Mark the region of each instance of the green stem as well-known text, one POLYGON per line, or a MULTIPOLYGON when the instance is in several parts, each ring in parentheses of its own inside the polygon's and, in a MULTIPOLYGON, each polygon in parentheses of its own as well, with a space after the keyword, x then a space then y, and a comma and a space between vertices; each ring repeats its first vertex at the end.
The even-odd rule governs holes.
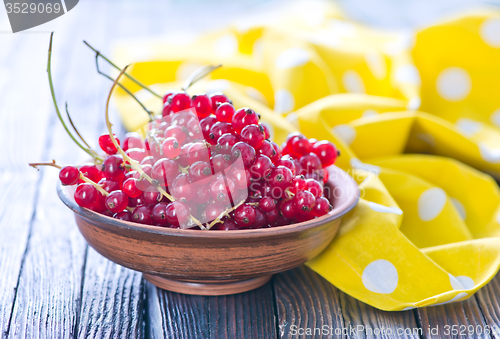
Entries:
POLYGON ((190 87, 203 78, 217 69, 223 66, 220 63, 219 65, 212 66, 214 65, 203 66, 194 71, 189 77, 184 84, 182 88, 183 91, 187 91, 190 87))
MULTIPOLYGON (((126 73, 124 73, 124 75, 141 87, 145 89, 155 96, 161 99, 163 99, 164 98, 160 95, 154 92, 148 87, 135 78, 130 75, 126 73)), ((97 50, 84 40, 83 42, 91 49, 96 53, 96 56, 100 56, 101 57, 117 70, 121 71, 121 68, 120 68, 97 50)))
POLYGON ((51 64, 52 46, 53 36, 54 32, 52 32, 50 38, 48 54, 47 70, 49 83, 52 97, 53 101, 56 111, 58 117, 67 133, 79 147, 87 153, 95 160, 99 159, 93 152, 82 145, 73 135, 65 123, 62 117, 56 100, 54 87, 53 84, 51 72, 51 64))

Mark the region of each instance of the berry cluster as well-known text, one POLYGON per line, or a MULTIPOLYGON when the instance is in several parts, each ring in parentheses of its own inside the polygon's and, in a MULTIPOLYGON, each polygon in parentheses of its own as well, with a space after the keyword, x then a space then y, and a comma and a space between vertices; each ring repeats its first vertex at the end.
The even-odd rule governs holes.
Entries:
POLYGON ((67 166, 60 170, 59 177, 63 185, 77 185, 74 197, 78 205, 119 219, 151 225, 176 228, 189 228, 198 227, 203 229, 230 230, 279 226, 309 220, 326 214, 333 208, 324 194, 324 185, 328 179, 327 167, 334 163, 339 152, 331 142, 309 139, 300 133, 291 133, 281 148, 271 140, 268 128, 260 120, 259 114, 249 108, 236 109, 224 94, 198 94, 191 97, 185 92, 168 91, 164 97, 162 114, 149 123, 145 140, 137 133, 128 133, 120 144, 119 138, 105 134, 99 137, 99 145, 106 155, 101 165, 85 164, 79 167, 67 166))

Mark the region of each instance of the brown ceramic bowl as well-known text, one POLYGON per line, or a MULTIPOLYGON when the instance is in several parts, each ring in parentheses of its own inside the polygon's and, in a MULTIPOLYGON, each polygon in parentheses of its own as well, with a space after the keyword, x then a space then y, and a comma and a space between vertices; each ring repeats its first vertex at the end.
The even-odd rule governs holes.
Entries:
POLYGON ((329 176, 330 200, 334 208, 329 214, 309 221, 281 227, 232 231, 211 231, 174 229, 143 225, 111 218, 78 206, 73 199, 70 188, 58 186, 59 197, 75 214, 76 222, 83 236, 92 247, 103 256, 116 263, 134 270, 142 272, 147 280, 161 288, 181 293, 203 295, 223 295, 243 292, 259 287, 267 282, 273 274, 294 268, 313 258, 326 248, 337 232, 342 216, 355 206, 359 197, 359 191, 357 185, 349 175, 335 166, 329 166, 329 176))

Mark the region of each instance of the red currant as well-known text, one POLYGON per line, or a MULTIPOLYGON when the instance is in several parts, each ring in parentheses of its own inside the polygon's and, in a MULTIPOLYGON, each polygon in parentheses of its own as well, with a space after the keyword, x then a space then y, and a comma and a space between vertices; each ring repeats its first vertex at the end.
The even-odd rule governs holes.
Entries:
POLYGON ((260 123, 259 126, 261 126, 264 131, 265 139, 267 140, 271 138, 269 129, 266 124, 262 123, 260 123))
POLYGON ((89 179, 96 183, 102 178, 102 174, 97 168, 94 164, 88 163, 90 164, 85 164, 81 166, 80 167, 79 169, 82 174, 89 179))
POLYGON ((187 136, 186 130, 177 124, 176 126, 172 126, 168 127, 165 131, 165 137, 168 138, 174 138, 179 142, 177 143, 182 143, 186 140, 187 136))
POLYGON ((255 211, 255 220, 251 227, 251 228, 256 229, 260 228, 266 225, 267 223, 266 216, 260 209, 256 208, 255 211))
POLYGON ((144 142, 140 134, 135 132, 131 132, 126 134, 123 142, 122 149, 125 151, 132 148, 137 148, 142 149, 145 147, 144 142))
POLYGON ((177 93, 170 97, 168 101, 170 103, 172 112, 177 113, 177 112, 185 110, 189 108, 191 103, 191 100, 188 94, 181 92, 182 93, 177 93))
POLYGON ((211 202, 206 206, 205 211, 206 222, 210 222, 214 220, 220 216, 225 210, 225 205, 217 202, 211 202))
POLYGON ((209 135, 209 139, 207 141, 211 143, 212 145, 216 145, 219 138, 224 134, 228 133, 232 134, 234 132, 232 127, 230 123, 224 122, 216 122, 211 128, 209 135))
POLYGON ((188 201, 193 198, 197 191, 196 186, 191 184, 189 180, 188 175, 184 173, 182 173, 176 177, 169 186, 169 188, 173 196, 177 199, 181 199, 184 201, 188 201))
POLYGON ((180 147, 179 143, 176 138, 172 137, 168 137, 163 140, 162 145, 162 152, 167 158, 171 159, 175 158, 179 155, 180 151, 180 147))
POLYGON ((122 189, 125 194, 127 194, 127 196, 131 198, 135 198, 139 197, 142 193, 142 192, 137 186, 137 179, 133 178, 127 178, 123 183, 122 189))
POLYGON ((230 153, 231 149, 234 145, 235 144, 240 141, 240 140, 239 136, 229 133, 225 133, 218 138, 217 142, 216 151, 220 153, 230 153))
POLYGON ((148 205, 154 205, 158 203, 162 200, 162 194, 155 188, 151 186, 143 192, 144 202, 148 205))
POLYGON ((111 179, 107 178, 102 178, 98 183, 106 192, 111 193, 112 191, 119 190, 120 188, 120 183, 116 180, 111 179))
POLYGON ((106 178, 114 179, 118 179, 123 177, 125 168, 123 159, 121 155, 108 155, 104 160, 102 166, 102 172, 106 178))
POLYGON ((239 166, 233 166, 227 173, 227 177, 231 179, 237 189, 247 189, 250 185, 252 181, 251 180, 251 175, 250 171, 239 166))
POLYGON ((335 163, 338 153, 338 152, 334 144, 328 141, 324 140, 315 143, 311 148, 311 152, 317 155, 321 162, 323 168, 331 165, 335 163))
POLYGON ((234 211, 234 219, 237 224, 241 227, 251 227, 254 223, 256 219, 256 212, 254 207, 248 204, 244 204, 240 206, 234 211))
POLYGON ((66 166, 62 168, 61 169, 59 173, 59 178, 62 184, 65 185, 73 185, 77 183, 79 178, 80 174, 79 170, 74 166, 66 166))
POLYGON ((259 122, 259 117, 256 112, 249 108, 242 108, 237 110, 234 114, 232 118, 232 126, 234 130, 238 135, 244 127, 248 125, 255 124, 256 126, 259 122))
MULTIPOLYGON (((118 150, 117 149, 113 143, 109 134, 104 134, 99 137, 98 141, 99 145, 104 152, 110 155, 116 154, 118 150)), ((120 146, 120 142, 119 139, 115 137, 116 141, 120 146)))
POLYGON ((328 200, 324 197, 320 197, 316 199, 316 203, 312 211, 312 212, 315 216, 319 217, 328 213, 333 209, 328 200))
POLYGON ((226 122, 231 123, 232 119, 233 116, 235 112, 235 108, 229 103, 224 103, 219 105, 215 111, 215 115, 217 120, 221 122, 226 122))
POLYGON ((106 206, 110 211, 114 213, 118 213, 122 211, 127 207, 129 202, 128 200, 128 196, 123 192, 119 190, 118 190, 111 192, 107 197, 106 195, 105 202, 106 206))
POLYGON ((304 214, 311 212, 315 204, 316 199, 312 193, 308 191, 303 191, 303 190, 297 192, 293 199, 293 203, 295 204, 296 208, 299 213, 304 214))
POLYGON ((189 220, 190 214, 189 209, 187 205, 179 201, 176 201, 169 203, 166 209, 166 215, 167 221, 171 224, 175 226, 182 226, 186 225, 189 220))
POLYGON ((227 168, 231 165, 231 158, 232 157, 227 154, 218 154, 213 157, 212 156, 211 163, 215 174, 216 173, 221 172, 227 168))
POLYGON ((259 202, 259 208, 264 212, 270 212, 275 209, 276 209, 277 205, 277 201, 274 199, 270 197, 262 197, 262 198, 259 202))
POLYGON ((224 103, 228 103, 232 104, 231 100, 230 100, 222 93, 215 93, 211 95, 210 94, 210 98, 212 103, 212 110, 215 112, 219 105, 223 104, 224 103))
POLYGON ((215 225, 210 229, 213 230, 217 230, 226 231, 233 230, 237 230, 240 228, 239 227, 234 220, 235 219, 229 218, 224 218, 222 219, 223 223, 219 223, 215 225))
POLYGON ((310 192, 316 197, 314 198, 318 198, 323 196, 323 188, 321 184, 317 181, 313 179, 307 179, 306 182, 306 189, 310 192))
POLYGON ((293 174, 289 168, 282 166, 278 166, 272 170, 268 179, 269 184, 274 188, 277 188, 282 192, 278 195, 283 196, 286 189, 292 186, 293 174))
POLYGON ((179 91, 173 90, 169 90, 167 91, 166 91, 163 97, 163 103, 167 102, 170 97, 171 97, 179 91))
POLYGON ((88 183, 84 183, 77 186, 76 190, 74 194, 74 198, 77 204, 82 207, 86 208, 90 208, 94 203, 94 201, 98 193, 96 189, 93 185, 88 183))
POLYGON ((190 180, 190 182, 195 183, 198 185, 202 185, 206 184, 210 181, 212 173, 212 170, 210 164, 206 162, 202 161, 197 161, 190 166, 188 170, 188 176, 190 180))
POLYGON ((293 201, 293 199, 282 199, 278 207, 281 216, 289 220, 293 220, 296 216, 297 215, 297 211, 293 201))
POLYGON ((234 182, 229 178, 225 177, 222 175, 218 175, 212 179, 209 186, 212 197, 215 201, 220 202, 230 202, 230 194, 234 192, 235 186, 234 182))
POLYGON ((231 154, 233 159, 235 160, 241 157, 244 166, 248 168, 249 167, 255 162, 256 154, 256 152, 254 148, 246 143, 242 142, 236 142, 238 143, 234 144, 231 150, 231 154))
POLYGON ((321 162, 319 158, 316 154, 312 153, 308 153, 310 154, 303 155, 299 160, 299 162, 303 170, 307 173, 311 173, 316 170, 318 170, 322 168, 321 162))
POLYGON ((253 165, 251 165, 249 169, 251 174, 254 179, 259 180, 268 177, 273 167, 274 167, 272 162, 271 161, 267 156, 263 155, 258 155, 253 165))
POLYGON ((263 130, 262 126, 251 124, 253 125, 248 125, 243 128, 240 133, 240 136, 242 141, 247 143, 256 149, 260 148, 262 145, 265 139, 264 128, 263 130))
POLYGON ((205 140, 209 140, 209 136, 211 128, 217 121, 216 117, 212 116, 209 116, 201 120, 200 121, 200 125, 201 131, 205 140))
POLYGON ((132 214, 128 211, 126 210, 121 212, 113 214, 113 218, 120 220, 127 221, 132 221, 132 214))
POLYGON ((298 192, 302 190, 306 190, 307 188, 307 182, 304 176, 302 175, 298 175, 300 176, 295 176, 292 181, 292 185, 289 191, 295 195, 298 192))
POLYGON ((288 155, 284 155, 286 156, 281 157, 281 159, 277 160, 275 163, 276 166, 283 166, 289 168, 294 176, 297 174, 296 169, 295 163, 292 158, 288 155))
POLYGON ((194 108, 197 114, 200 119, 207 117, 213 112, 211 99, 205 94, 196 94, 198 95, 193 95, 191 99, 191 107, 194 108))
POLYGON ((169 223, 167 219, 167 210, 168 204, 166 203, 157 203, 152 209, 151 215, 153 220, 157 225, 163 226, 167 226, 170 224, 169 223))
POLYGON ((152 216, 152 209, 150 206, 144 205, 138 205, 134 210, 132 214, 132 217, 133 221, 138 223, 150 225, 153 223, 152 216))

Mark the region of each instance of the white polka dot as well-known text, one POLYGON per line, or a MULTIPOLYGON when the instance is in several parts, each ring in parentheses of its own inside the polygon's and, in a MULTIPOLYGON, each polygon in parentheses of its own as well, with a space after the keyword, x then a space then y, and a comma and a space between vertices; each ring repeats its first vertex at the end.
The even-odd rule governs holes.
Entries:
POLYGON ((284 118, 288 121, 296 128, 298 129, 300 128, 297 114, 293 112, 289 114, 284 118))
POLYGON ((367 171, 378 175, 381 171, 381 168, 378 166, 364 163, 358 159, 356 158, 351 158, 350 160, 350 164, 353 168, 367 171))
POLYGON ((353 142, 356 137, 356 130, 352 127, 350 125, 344 124, 339 124, 332 129, 345 143, 349 145, 353 142))
POLYGON ((423 221, 430 221, 436 218, 440 214, 444 207, 446 203, 447 199, 446 193, 440 188, 434 187, 426 190, 421 194, 418 200, 418 212, 419 218, 423 221))
POLYGON ((292 111, 295 105, 295 101, 293 96, 289 90, 285 89, 279 89, 281 90, 277 90, 274 94, 274 98, 275 102, 274 111, 280 114, 288 113, 288 112, 292 111))
POLYGON ((379 115, 378 114, 378 112, 372 109, 368 109, 366 110, 362 113, 362 117, 366 117, 379 115))
POLYGON ((368 67, 375 78, 379 80, 383 80, 386 77, 387 73, 387 69, 384 57, 383 56, 380 52, 376 51, 370 51, 365 55, 365 59, 368 67))
POLYGON ((417 138, 422 140, 423 141, 427 143, 431 146, 435 146, 436 144, 435 138, 430 134, 428 133, 418 133, 416 136, 417 138))
POLYGON ((184 81, 195 71, 204 65, 197 63, 187 62, 179 65, 176 71, 176 80, 180 81, 184 81))
POLYGON ((229 57, 234 55, 238 50, 238 41, 235 35, 230 33, 229 33, 220 37, 215 41, 214 46, 215 52, 221 57, 229 57))
POLYGON ((491 114, 490 119, 491 121, 495 126, 500 128, 500 108, 496 110, 491 114))
POLYGON ((491 149, 489 146, 482 142, 478 144, 479 148, 480 154, 483 159, 484 160, 490 163, 496 164, 500 163, 500 148, 495 149, 491 149))
POLYGON ((357 27, 353 24, 349 22, 342 20, 334 19, 330 19, 328 22, 328 29, 332 31, 332 33, 340 37, 347 38, 355 36, 357 31, 357 27))
POLYGON ((464 289, 464 288, 460 281, 455 277, 449 273, 448 273, 451 286, 452 286, 452 289, 457 290, 459 290, 464 289))
POLYGON ((459 131, 464 135, 468 137, 471 137, 478 133, 482 128, 482 123, 479 122, 475 120, 467 118, 461 118, 456 121, 456 125, 459 131))
POLYGON ((245 93, 250 97, 266 105, 268 105, 268 102, 264 95, 258 90, 253 87, 248 87, 245 89, 245 93))
POLYGON ((413 306, 407 306, 409 307, 405 307, 403 310, 403 311, 415 309, 415 307, 413 306))
POLYGON ((453 204, 457 210, 462 219, 465 220, 467 215, 464 205, 457 199, 452 197, 450 199, 453 204))
POLYGON ((474 288, 475 284, 473 279, 467 276, 466 276, 460 275, 462 276, 456 276, 456 279, 460 282, 463 287, 463 289, 470 289, 474 288))
POLYGON ((356 93, 365 93, 365 86, 363 81, 361 77, 356 71, 352 70, 348 70, 343 73, 342 80, 342 82, 344 87, 347 92, 356 93))
POLYGON ((385 45, 385 49, 386 53, 393 56, 401 53, 410 49, 414 47, 415 43, 415 35, 413 31, 409 31, 405 32, 399 33, 395 39, 389 42, 385 45))
POLYGON ((459 101, 465 99, 469 94, 471 90, 471 80, 470 76, 468 72, 462 68, 458 67, 450 67, 443 70, 438 76, 436 84, 439 95, 443 98, 449 101, 459 101))
POLYGON ((262 39, 260 38, 258 39, 256 39, 252 47, 252 55, 255 60, 260 63, 262 63, 264 60, 264 44, 262 39))
POLYGON ((286 50, 280 54, 277 58, 275 62, 275 66, 279 69, 284 69, 296 67, 301 66, 305 64, 309 61, 310 57, 309 52, 303 49, 299 48, 293 48, 286 50))
POLYGON ((207 94, 211 94, 219 92, 224 92, 230 86, 230 82, 228 80, 222 79, 218 79, 216 80, 210 81, 206 88, 207 94))
POLYGON ((368 202, 369 207, 373 210, 377 212, 383 213, 387 213, 401 215, 403 214, 403 211, 397 207, 390 207, 379 204, 372 202, 368 202))
POLYGON ((480 35, 483 40, 490 46, 496 48, 500 48, 500 18, 490 18, 485 20, 482 24, 480 28, 480 35))
POLYGON ((408 102, 407 107, 408 110, 417 110, 420 108, 421 104, 421 99, 417 97, 413 97, 415 98, 411 98, 408 102))
POLYGON ((370 291, 375 293, 384 294, 390 294, 396 290, 398 283, 398 274, 397 270, 394 265, 390 262, 386 260, 380 259, 381 260, 376 260, 367 265, 363 271, 362 276, 362 281, 364 286, 370 291))
POLYGON ((396 68, 394 75, 396 81, 400 83, 415 85, 419 85, 421 84, 421 80, 419 72, 415 65, 409 64, 405 64, 407 65, 402 65, 396 68))
POLYGON ((460 292, 454 297, 448 301, 443 302, 434 304, 429 306, 436 306, 451 303, 459 300, 464 298, 468 296, 468 294, 464 292, 460 292))

